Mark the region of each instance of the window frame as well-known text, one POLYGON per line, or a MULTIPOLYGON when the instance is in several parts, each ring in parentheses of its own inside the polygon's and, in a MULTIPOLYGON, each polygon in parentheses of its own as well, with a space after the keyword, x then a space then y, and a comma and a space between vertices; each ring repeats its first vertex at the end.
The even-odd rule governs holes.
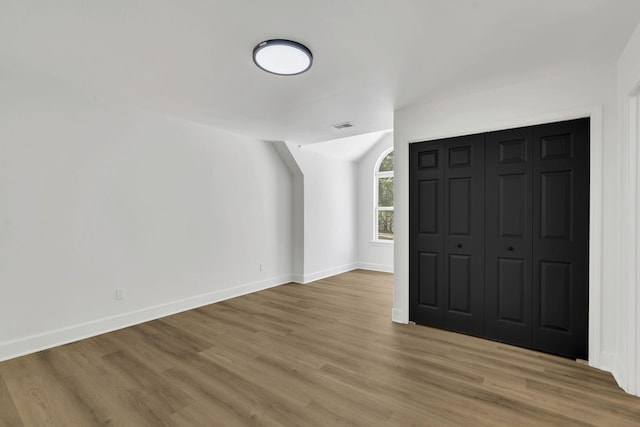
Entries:
MULTIPOLYGON (((379 222, 378 217, 380 212, 395 212, 395 206, 387 207, 379 207, 379 178, 394 178, 394 170, 388 171, 379 171, 382 162, 388 155, 394 151, 394 147, 392 146, 384 150, 376 161, 374 169, 373 192, 373 239, 372 243, 393 244, 394 239, 389 240, 387 239, 379 239, 379 229, 378 231, 379 222)), ((395 196, 394 198, 394 205, 395 203, 395 196)))

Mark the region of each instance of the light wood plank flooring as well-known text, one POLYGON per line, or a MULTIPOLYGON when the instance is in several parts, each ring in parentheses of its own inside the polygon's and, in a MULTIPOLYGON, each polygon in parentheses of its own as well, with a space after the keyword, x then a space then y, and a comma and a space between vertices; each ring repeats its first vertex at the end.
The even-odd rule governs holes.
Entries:
POLYGON ((465 426, 588 425, 611 426, 640 425, 640 399, 624 394, 616 385, 611 375, 566 359, 422 326, 391 323, 392 275, 358 270, 306 285, 291 284, 190 311, 24 357, 0 363, 0 426, 241 426, 250 425, 273 426, 465 426))

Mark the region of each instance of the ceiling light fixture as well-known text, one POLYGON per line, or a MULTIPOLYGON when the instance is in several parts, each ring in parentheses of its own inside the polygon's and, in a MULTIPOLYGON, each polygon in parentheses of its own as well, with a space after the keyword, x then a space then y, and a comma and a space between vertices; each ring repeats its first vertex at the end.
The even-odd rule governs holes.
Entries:
POLYGON ((300 74, 306 71, 311 67, 313 59, 312 53, 306 46, 294 41, 282 39, 273 39, 261 42, 253 49, 253 60, 258 67, 270 73, 281 75, 295 75, 300 74))

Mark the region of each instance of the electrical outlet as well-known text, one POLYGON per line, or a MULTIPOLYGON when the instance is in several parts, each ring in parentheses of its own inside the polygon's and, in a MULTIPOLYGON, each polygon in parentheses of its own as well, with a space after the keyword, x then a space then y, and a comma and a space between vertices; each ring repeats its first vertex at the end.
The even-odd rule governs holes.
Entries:
POLYGON ((117 288, 116 291, 116 300, 124 300, 125 298, 125 289, 123 288, 117 288))
POLYGON ((261 262, 259 265, 259 271, 262 272, 264 268, 264 266, 261 262))

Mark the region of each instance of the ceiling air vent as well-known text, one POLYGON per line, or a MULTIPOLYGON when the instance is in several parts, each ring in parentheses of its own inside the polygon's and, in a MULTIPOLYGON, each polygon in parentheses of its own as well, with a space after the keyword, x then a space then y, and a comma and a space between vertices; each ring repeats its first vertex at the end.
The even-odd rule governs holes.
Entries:
POLYGON ((344 123, 340 123, 331 125, 333 128, 337 129, 341 129, 353 127, 353 124, 349 122, 342 122, 344 123))

